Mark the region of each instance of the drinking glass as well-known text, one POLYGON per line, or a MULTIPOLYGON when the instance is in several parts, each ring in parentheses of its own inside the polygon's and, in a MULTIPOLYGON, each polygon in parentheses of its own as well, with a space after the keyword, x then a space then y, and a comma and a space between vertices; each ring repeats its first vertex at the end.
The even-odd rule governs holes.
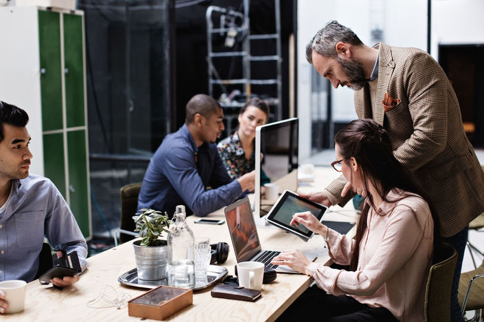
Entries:
POLYGON ((195 276, 197 284, 203 283, 207 284, 207 272, 211 257, 211 252, 210 241, 209 237, 196 237, 194 245, 195 253, 195 276))

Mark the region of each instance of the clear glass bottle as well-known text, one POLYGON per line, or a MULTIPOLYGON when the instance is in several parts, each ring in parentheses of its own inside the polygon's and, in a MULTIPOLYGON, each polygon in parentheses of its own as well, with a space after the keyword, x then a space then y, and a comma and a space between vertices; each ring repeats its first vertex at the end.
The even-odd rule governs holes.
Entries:
POLYGON ((194 262, 194 236, 193 232, 186 223, 186 217, 185 206, 179 204, 176 208, 174 216, 174 226, 168 235, 168 244, 171 248, 172 252, 172 256, 171 261, 168 266, 168 285, 171 286, 183 288, 193 288, 195 285, 194 262))

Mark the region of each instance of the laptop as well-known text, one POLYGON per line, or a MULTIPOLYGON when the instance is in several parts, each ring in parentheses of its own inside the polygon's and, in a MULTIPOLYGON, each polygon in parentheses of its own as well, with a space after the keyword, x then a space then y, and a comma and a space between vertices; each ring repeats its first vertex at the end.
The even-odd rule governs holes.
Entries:
MULTIPOLYGON (((274 257, 280 254, 280 251, 263 250, 260 242, 249 199, 246 197, 226 207, 224 211, 228 228, 237 262, 250 261, 255 261, 264 263, 266 267, 271 268, 278 272, 285 273, 299 273, 285 265, 274 265, 270 263, 274 257)), ((318 256, 314 253, 304 253, 312 262, 318 256)))

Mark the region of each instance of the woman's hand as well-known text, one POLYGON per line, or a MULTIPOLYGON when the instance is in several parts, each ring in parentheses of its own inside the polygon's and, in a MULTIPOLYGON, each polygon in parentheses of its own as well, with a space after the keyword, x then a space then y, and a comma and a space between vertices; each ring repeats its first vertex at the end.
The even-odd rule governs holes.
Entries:
POLYGON ((324 226, 311 212, 307 211, 308 212, 295 213, 290 223, 290 225, 294 225, 298 228, 300 223, 313 232, 320 233, 324 226))
POLYGON ((275 265, 285 265, 300 273, 307 274, 306 271, 307 267, 309 266, 311 262, 301 251, 297 250, 293 250, 289 251, 285 251, 281 252, 278 256, 274 257, 271 263, 275 265))

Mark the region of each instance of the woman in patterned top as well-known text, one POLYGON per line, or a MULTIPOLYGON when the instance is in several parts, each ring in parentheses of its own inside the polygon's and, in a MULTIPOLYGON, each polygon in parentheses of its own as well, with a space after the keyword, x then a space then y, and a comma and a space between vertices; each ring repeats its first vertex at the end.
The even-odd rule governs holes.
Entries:
POLYGON ((239 126, 234 133, 223 140, 218 145, 219 154, 230 176, 235 179, 255 169, 255 154, 254 156, 255 145, 256 127, 266 124, 270 112, 268 104, 259 98, 251 98, 241 109, 238 116, 239 126))

